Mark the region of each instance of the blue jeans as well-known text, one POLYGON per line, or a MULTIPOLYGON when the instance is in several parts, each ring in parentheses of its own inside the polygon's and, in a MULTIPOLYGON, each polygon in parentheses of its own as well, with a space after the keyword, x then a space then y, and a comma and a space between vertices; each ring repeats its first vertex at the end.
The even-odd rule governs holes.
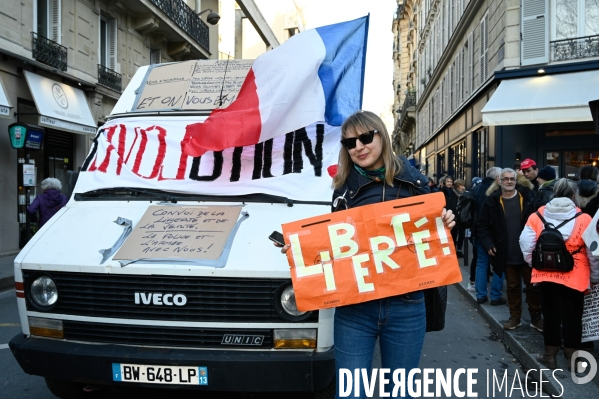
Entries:
MULTIPOLYGON (((487 274, 489 262, 489 255, 482 245, 476 240, 477 255, 476 274, 475 285, 477 293, 477 298, 480 299, 487 298, 488 289, 487 288, 487 274)), ((499 300, 502 296, 502 292, 504 275, 500 276, 494 273, 493 274, 491 280, 491 292, 490 294, 491 300, 499 300)))
MULTIPOLYGON (((334 323, 334 341, 337 383, 336 398, 339 398, 339 369, 349 369, 353 376, 355 369, 367 369, 369 378, 371 373, 373 354, 378 336, 381 355, 382 367, 390 369, 390 374, 385 375, 390 381, 385 390, 390 393, 393 389, 392 374, 395 369, 405 369, 405 379, 407 384, 408 371, 418 366, 424 339, 426 326, 424 296, 422 290, 412 293, 351 305, 336 308, 334 323)), ((360 378, 360 398, 365 398, 364 386, 360 378)), ((353 386, 350 397, 354 398, 353 386)))

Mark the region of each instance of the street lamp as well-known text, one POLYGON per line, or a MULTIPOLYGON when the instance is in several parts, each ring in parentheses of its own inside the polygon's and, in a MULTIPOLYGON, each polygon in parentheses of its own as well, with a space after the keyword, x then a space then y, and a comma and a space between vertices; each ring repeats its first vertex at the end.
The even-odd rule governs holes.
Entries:
POLYGON ((208 11, 210 12, 207 16, 206 20, 209 24, 214 25, 215 25, 219 22, 220 18, 220 16, 215 12, 211 9, 207 9, 203 11, 202 11, 197 14, 199 16, 208 11))

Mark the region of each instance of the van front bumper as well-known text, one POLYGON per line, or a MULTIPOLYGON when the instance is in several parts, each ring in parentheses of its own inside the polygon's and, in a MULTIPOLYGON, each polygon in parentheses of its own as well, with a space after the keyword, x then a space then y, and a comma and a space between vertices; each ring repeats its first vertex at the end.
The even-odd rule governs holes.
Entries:
POLYGON ((323 352, 239 350, 213 350, 124 346, 111 344, 87 344, 35 337, 29 337, 19 334, 10 341, 9 347, 25 373, 59 380, 117 386, 136 386, 219 391, 272 392, 299 391, 318 391, 327 388, 334 380, 335 375, 334 352, 333 348, 323 352), (208 367, 208 386, 172 385, 123 382, 115 382, 112 378, 112 363, 151 365, 208 367))

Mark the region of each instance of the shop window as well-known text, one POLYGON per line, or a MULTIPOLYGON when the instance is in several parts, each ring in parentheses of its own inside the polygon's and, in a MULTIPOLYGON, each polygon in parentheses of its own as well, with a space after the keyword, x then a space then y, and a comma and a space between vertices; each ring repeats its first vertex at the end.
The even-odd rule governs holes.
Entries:
POLYGON ((565 177, 576 180, 579 179, 581 168, 588 165, 599 167, 599 148, 586 150, 578 150, 562 151, 558 150, 548 151, 545 152, 545 159, 546 165, 551 166, 556 169, 557 177, 565 177))
POLYGON ((455 179, 459 179, 466 180, 466 170, 465 166, 467 157, 466 156, 466 144, 464 140, 456 145, 451 147, 451 170, 450 168, 451 173, 455 179))
POLYGON ((34 25, 36 29, 36 33, 41 36, 45 37, 58 43, 61 44, 60 26, 61 0, 37 0, 35 4, 36 10, 35 9, 36 22, 34 25))
POLYGON ((435 155, 428 157, 426 161, 426 176, 429 177, 435 178, 435 155))
POLYGON ((474 169, 476 177, 486 177, 486 171, 490 168, 489 162, 489 158, 488 154, 489 150, 489 136, 487 127, 476 131, 473 135, 473 145, 476 151, 475 155, 476 161, 476 165, 474 169))

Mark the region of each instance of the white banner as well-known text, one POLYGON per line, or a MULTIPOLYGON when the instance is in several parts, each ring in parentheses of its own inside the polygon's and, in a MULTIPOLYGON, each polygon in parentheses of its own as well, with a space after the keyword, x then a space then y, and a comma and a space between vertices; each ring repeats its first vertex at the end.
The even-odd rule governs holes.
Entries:
POLYGON ((190 157, 182 154, 182 143, 186 138, 186 125, 199 122, 198 117, 177 117, 152 116, 146 117, 116 119, 109 122, 99 129, 90 152, 82 168, 74 192, 81 193, 104 188, 125 187, 156 189, 170 192, 209 195, 238 195, 262 193, 285 197, 295 200, 318 201, 331 201, 332 191, 332 180, 327 171, 327 167, 337 163, 340 146, 340 128, 318 123, 252 146, 232 148, 217 152, 209 152, 200 157, 190 157))

